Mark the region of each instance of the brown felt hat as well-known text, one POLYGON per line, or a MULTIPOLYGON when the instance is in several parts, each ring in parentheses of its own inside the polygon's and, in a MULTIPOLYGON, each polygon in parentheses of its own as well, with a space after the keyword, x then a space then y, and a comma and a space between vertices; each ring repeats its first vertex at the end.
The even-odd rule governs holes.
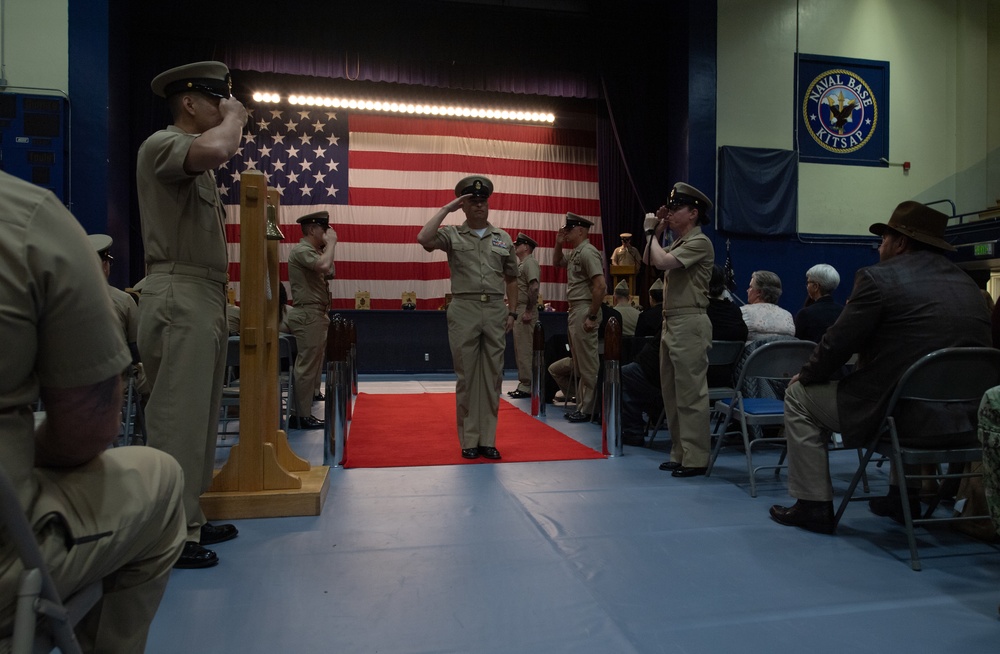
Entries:
POLYGON ((954 252, 956 248, 943 239, 949 218, 944 214, 916 201, 904 201, 897 206, 887 223, 876 223, 870 226, 869 231, 874 234, 881 236, 889 229, 936 248, 954 252))

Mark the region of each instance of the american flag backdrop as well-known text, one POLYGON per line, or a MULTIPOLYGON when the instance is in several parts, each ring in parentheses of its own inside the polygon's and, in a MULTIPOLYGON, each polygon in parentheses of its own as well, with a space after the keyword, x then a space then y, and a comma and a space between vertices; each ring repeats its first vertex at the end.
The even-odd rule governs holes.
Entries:
MULTIPOLYGON (((515 237, 521 231, 539 242, 535 254, 541 266, 541 297, 558 310, 565 310, 565 270, 551 266, 555 236, 567 210, 595 220, 590 242, 602 250, 595 138, 593 132, 546 126, 533 126, 460 119, 376 115, 319 108, 276 108, 261 106, 252 111, 251 128, 236 156, 216 173, 226 210, 231 280, 239 298, 239 181, 242 171, 253 168, 265 173, 267 183, 281 194, 280 227, 285 237, 279 247, 281 280, 287 282, 287 255, 302 233, 295 219, 317 210, 329 210, 331 226, 337 231, 336 278, 330 282, 333 309, 354 308, 356 291, 369 291, 372 309, 400 309, 403 292, 416 292, 418 309, 439 309, 451 287, 446 255, 439 251, 428 253, 415 241, 418 231, 437 210, 454 198, 454 185, 465 175, 482 174, 494 181, 495 191, 490 200, 490 221, 515 237)), ((465 216, 460 210, 448 215, 443 224, 460 224, 465 216)))

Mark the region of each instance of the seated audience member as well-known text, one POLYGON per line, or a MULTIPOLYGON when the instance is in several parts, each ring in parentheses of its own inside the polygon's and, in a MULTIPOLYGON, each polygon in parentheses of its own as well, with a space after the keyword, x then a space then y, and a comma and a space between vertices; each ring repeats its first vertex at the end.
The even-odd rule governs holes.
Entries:
MULTIPOLYGON (((741 341, 745 342, 748 338, 749 330, 744 320, 742 311, 727 296, 725 284, 725 275, 722 269, 717 265, 713 265, 713 269, 709 287, 709 305, 707 309, 707 314, 712 324, 713 340, 720 341, 741 341)), ((728 366, 709 366, 707 377, 709 387, 718 386, 728 386, 732 384, 733 365, 728 366)))
POLYGON ((988 509, 998 536, 1000 536, 1000 387, 995 387, 985 393, 979 410, 978 435, 983 448, 982 461, 983 483, 988 509))
MULTIPOLYGON (((282 333, 291 333, 287 323, 288 301, 287 291, 284 283, 279 282, 278 287, 279 297, 277 305, 277 309, 278 331, 282 333)), ((227 304, 226 307, 228 330, 230 336, 240 336, 240 319, 241 315, 239 306, 227 304)))
POLYGON ((764 337, 785 335, 794 337, 795 331, 794 319, 790 313, 777 305, 782 292, 781 280, 775 273, 768 271, 757 271, 752 274, 748 292, 748 303, 740 308, 749 331, 749 340, 756 340, 764 337))
POLYGON ((638 338, 646 337, 660 334, 662 328, 663 316, 663 288, 662 276, 659 276, 649 288, 649 298, 650 306, 641 312, 637 321, 634 336, 638 338))
MULTIPOLYGON (((835 530, 827 446, 831 432, 841 432, 845 448, 857 448, 868 441, 881 422, 894 387, 907 368, 926 354, 945 347, 989 346, 990 340, 990 315, 974 281, 942 253, 956 249, 943 239, 948 217, 917 202, 909 201, 899 204, 887 223, 874 223, 869 231, 882 237, 878 263, 858 270, 853 290, 840 318, 828 329, 809 361, 788 385, 784 405, 789 494, 797 500, 791 507, 771 506, 770 515, 776 522, 821 533, 831 533, 835 530), (859 355, 856 368, 837 382, 833 377, 855 352, 859 355)), ((889 495, 870 501, 870 507, 877 515, 896 516, 903 511, 893 469, 889 495)), ((968 426, 969 416, 950 411, 947 416, 934 414, 935 422, 955 421, 955 433, 968 426)))
POLYGON ((614 309, 618 312, 621 317, 621 335, 627 337, 631 337, 635 335, 636 327, 640 311, 630 304, 630 294, 628 285, 625 281, 621 281, 614 289, 614 309))
MULTIPOLYGON (((0 171, 0 303, 6 316, 0 323, 0 340, 6 349, 0 360, 0 465, 10 479, 62 598, 103 579, 103 596, 76 628, 83 651, 143 653, 149 628, 186 537, 186 521, 182 501, 183 473, 174 458, 148 447, 107 448, 117 438, 122 402, 122 372, 132 360, 106 288, 107 284, 83 229, 53 194, 0 171), (41 398, 47 415, 37 429, 31 406, 41 398)), ((0 639, 11 634, 19 577, 24 568, 5 533, 0 545, 0 639)))
POLYGON ((827 264, 817 264, 806 272, 807 299, 805 305, 795 316, 795 338, 812 341, 818 343, 829 326, 836 322, 844 307, 834 302, 832 294, 840 282, 840 276, 834 268, 827 264))

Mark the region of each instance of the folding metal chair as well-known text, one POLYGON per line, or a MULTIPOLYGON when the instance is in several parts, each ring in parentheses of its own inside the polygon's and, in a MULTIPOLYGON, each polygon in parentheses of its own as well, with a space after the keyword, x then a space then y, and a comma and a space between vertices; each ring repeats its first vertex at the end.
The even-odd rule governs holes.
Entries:
MULTIPOLYGON (((708 359, 709 367, 716 366, 732 366, 737 362, 745 346, 745 341, 712 341, 712 346, 708 353, 708 359)), ((708 399, 712 408, 715 401, 733 396, 734 390, 731 386, 723 386, 713 387, 709 386, 708 391, 708 399)), ((648 444, 651 444, 659 430, 665 427, 665 410, 662 410, 654 425, 648 439, 648 444)))
MULTIPOLYGON (((221 440, 225 442, 228 435, 235 435, 239 434, 239 429, 230 430, 230 422, 238 422, 238 416, 231 415, 230 408, 235 407, 234 413, 238 412, 240 403, 240 394, 239 381, 236 372, 240 364, 240 336, 235 336, 228 337, 225 382, 222 395, 219 436, 221 440)), ((223 443, 223 446, 231 446, 230 443, 223 443)))
MULTIPOLYGON (((0 524, 24 566, 19 583, 12 636, 9 642, 11 654, 27 654, 31 652, 49 652, 56 646, 65 654, 75 654, 81 651, 74 633, 74 627, 96 604, 102 596, 102 581, 98 580, 75 593, 64 601, 60 598, 37 543, 34 533, 14 488, 5 471, 0 466, 0 524)), ((0 642, 0 650, 4 650, 4 643, 0 642)))
POLYGON ((839 523, 849 502, 868 498, 854 498, 853 494, 874 453, 889 457, 898 481, 905 528, 909 545, 912 570, 921 570, 914 529, 915 525, 982 519, 989 515, 931 517, 939 502, 933 501, 927 511, 915 517, 911 513, 906 481, 931 479, 944 480, 981 476, 981 472, 940 473, 940 465, 952 463, 968 464, 982 460, 982 448, 976 437, 977 411, 981 400, 986 391, 1000 384, 1000 350, 986 347, 943 348, 926 355, 910 366, 900 379, 891 397, 882 423, 868 444, 864 455, 835 516, 835 525, 839 523), (949 413, 953 419, 967 417, 967 428, 947 433, 935 433, 935 422, 932 417, 935 412, 949 413), (937 474, 910 474, 907 470, 918 469, 928 464, 937 469, 937 474), (927 420, 912 420, 917 411, 927 420))
POLYGON ((751 497, 756 497, 755 473, 764 469, 779 469, 783 464, 753 466, 753 448, 768 444, 785 445, 784 436, 770 437, 761 436, 751 439, 748 427, 782 425, 784 420, 783 392, 789 381, 809 359, 816 345, 810 341, 790 339, 767 343, 754 350, 744 363, 736 385, 730 397, 717 401, 714 408, 717 418, 711 433, 716 439, 705 476, 711 475, 720 450, 726 440, 729 425, 735 420, 739 421, 749 480, 751 497), (761 395, 777 395, 780 397, 765 397, 761 395))

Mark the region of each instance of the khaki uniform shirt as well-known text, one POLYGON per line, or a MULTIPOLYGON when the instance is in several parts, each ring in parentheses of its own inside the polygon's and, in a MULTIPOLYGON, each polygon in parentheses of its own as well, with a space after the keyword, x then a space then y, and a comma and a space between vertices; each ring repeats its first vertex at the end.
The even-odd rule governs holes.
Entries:
POLYGON ((681 263, 684 267, 667 270, 664 279, 664 316, 678 315, 706 310, 709 304, 708 290, 714 261, 714 249, 708 237, 704 235, 699 226, 695 226, 692 230, 672 244, 669 250, 681 263))
POLYGON ((193 176, 185 172, 183 164, 191 144, 198 135, 186 133, 173 125, 151 135, 139 148, 137 165, 137 187, 146 263, 169 262, 181 262, 197 264, 225 274, 229 265, 225 239, 223 206, 213 171, 206 171, 193 176))
POLYGON ((635 246, 627 246, 621 245, 612 253, 612 264, 615 265, 639 267, 641 260, 641 256, 638 250, 635 246))
POLYGON ((324 310, 330 306, 330 297, 327 279, 334 278, 333 269, 326 276, 315 272, 315 266, 321 255, 319 251, 303 237, 290 251, 288 259, 288 272, 291 289, 293 305, 298 307, 309 306, 318 306, 324 310))
POLYGON ((589 239, 585 239, 567 255, 567 299, 570 304, 577 302, 592 302, 591 279, 597 275, 603 275, 603 258, 599 251, 590 243, 589 239))
POLYGON ((623 336, 634 336, 636 327, 640 313, 640 311, 630 304, 616 304, 614 308, 621 315, 621 327, 623 336))
POLYGON ((131 362, 131 356, 117 324, 107 290, 108 284, 82 227, 52 193, 0 172, 0 304, 5 316, 0 322, 0 340, 4 345, 4 353, 0 359, 0 459, 14 486, 23 507, 31 514, 40 490, 34 475, 34 420, 31 404, 38 399, 41 386, 66 388, 91 385, 120 374, 131 362))
POLYGON ((113 307, 121 325, 126 342, 131 343, 137 343, 138 319, 138 307, 132 296, 125 292, 113 286, 108 285, 108 290, 112 301, 113 307))
POLYGON ((528 254, 523 261, 519 261, 517 278, 518 294, 516 307, 518 312, 523 312, 529 309, 527 306, 528 298, 528 290, 531 283, 536 281, 540 281, 540 268, 538 263, 532 254, 528 254))
POLYGON ((436 241, 430 249, 441 249, 447 253, 451 277, 451 290, 453 295, 470 293, 475 294, 483 293, 504 295, 506 291, 505 275, 516 279, 518 272, 518 262, 511 237, 503 230, 488 223, 486 232, 481 239, 465 221, 461 226, 446 225, 437 230, 436 241))

